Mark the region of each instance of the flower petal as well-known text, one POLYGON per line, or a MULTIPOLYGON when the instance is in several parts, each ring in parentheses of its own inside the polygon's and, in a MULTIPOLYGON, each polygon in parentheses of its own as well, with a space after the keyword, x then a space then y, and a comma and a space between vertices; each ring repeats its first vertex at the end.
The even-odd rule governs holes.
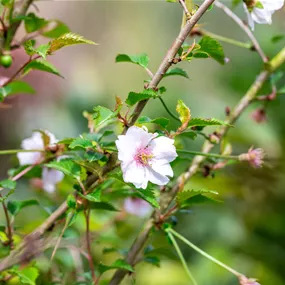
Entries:
POLYGON ((147 167, 146 175, 147 179, 148 180, 154 184, 161 186, 165 185, 169 182, 169 178, 166 176, 159 173, 155 171, 150 167, 147 167))
POLYGON ((122 167, 124 181, 128 183, 129 182, 135 185, 136 188, 141 188, 146 189, 148 182, 148 180, 146 176, 146 167, 142 166, 143 165, 138 164, 134 161, 133 161, 129 163, 125 163, 123 162, 121 167, 122 167))
POLYGON ((174 144, 174 140, 166 137, 161 136, 152 140, 150 144, 150 148, 152 151, 152 155, 153 153, 155 161, 161 160, 160 166, 161 165, 174 161, 177 156, 176 150, 174 144))
POLYGON ((134 198, 128 197, 130 198, 125 199, 124 203, 124 207, 125 211, 131 214, 138 216, 143 217, 149 214, 152 208, 147 202, 142 199, 138 198, 134 198))
POLYGON ((55 191, 56 185, 58 183, 63 180, 64 176, 65 175, 61 172, 57 170, 53 169, 49 169, 45 167, 46 168, 43 168, 42 176, 43 188, 46 191, 50 193, 55 191))
POLYGON ((42 153, 38 152, 19 152, 18 154, 17 152, 17 157, 21 166, 26 165, 30 165, 36 163, 40 161, 42 157, 42 153))
POLYGON ((151 168, 156 172, 162 175, 173 177, 173 171, 170 164, 169 163, 163 164, 159 163, 161 162, 161 160, 155 161, 156 160, 152 161, 151 168))

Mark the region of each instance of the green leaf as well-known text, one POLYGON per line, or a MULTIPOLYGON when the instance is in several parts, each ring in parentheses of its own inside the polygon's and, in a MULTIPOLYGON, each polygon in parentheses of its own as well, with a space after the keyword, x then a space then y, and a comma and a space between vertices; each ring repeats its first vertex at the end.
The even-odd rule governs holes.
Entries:
POLYGON ((132 63, 137 64, 145 68, 148 66, 149 59, 147 55, 147 54, 132 55, 122 54, 118 54, 115 60, 117 63, 122 62, 128 62, 132 63))
POLYGON ((219 125, 230 126, 230 127, 233 126, 229 124, 221 120, 220 120, 213 118, 209 119, 197 118, 193 118, 189 121, 188 126, 191 127, 198 127, 213 126, 217 126, 219 125))
POLYGON ((77 204, 75 196, 73 194, 69 194, 67 197, 67 203, 68 207, 72 209, 76 209, 76 204, 77 204))
POLYGON ((34 13, 29 13, 25 18, 24 20, 25 28, 28 34, 29 33, 34 32, 42 28, 48 24, 48 20, 47 22, 45 19, 37 17, 34 13))
POLYGON ((101 263, 99 264, 98 269, 101 275, 102 274, 108 270, 117 269, 122 269, 130 272, 134 272, 134 270, 131 265, 129 265, 126 261, 122 259, 118 259, 110 265, 105 265, 101 263))
POLYGON ((141 116, 137 121, 137 123, 141 124, 152 123, 156 124, 162 127, 162 128, 166 128, 166 127, 169 123, 169 119, 161 117, 162 118, 150 119, 149 117, 145 116, 141 116))
POLYGON ((190 140, 195 140, 197 137, 197 133, 193 131, 185 131, 183 132, 178 135, 180 137, 184 137, 192 139, 190 140))
POLYGON ((198 51, 194 53, 193 56, 195 58, 209 58, 209 54, 206 52, 198 51))
POLYGON ((271 73, 270 80, 271 84, 274 86, 280 81, 284 74, 284 72, 280 71, 278 71, 276 72, 272 74, 271 73))
POLYGON ((69 148, 73 149, 76 148, 83 148, 81 149, 92 148, 93 146, 92 141, 89 140, 84 138, 77 138, 73 140, 73 141, 69 146, 69 148))
POLYGON ((35 91, 28 83, 21 81, 14 81, 5 86, 0 88, 0 100, 8 96, 21 93, 30 93, 34 94, 35 92, 35 91))
POLYGON ((24 43, 24 48, 27 54, 31 56, 35 54, 37 54, 41 56, 41 57, 45 59, 49 52, 50 48, 50 43, 48 44, 43 44, 41 45, 37 48, 34 47, 35 41, 33 40, 29 40, 24 43))
POLYGON ((47 54, 48 55, 50 48, 50 44, 45 44, 41 45, 37 48, 35 49, 35 53, 39 55, 43 58, 46 59, 47 54))
POLYGON ((158 202, 155 196, 153 191, 150 189, 148 188, 144 190, 142 189, 136 189, 135 196, 136 196, 144 200, 153 206, 153 207, 158 208, 160 207, 158 202))
MULTIPOLYGON (((102 193, 100 189, 92 192, 86 195, 79 193, 78 194, 85 199, 92 202, 101 202, 101 193, 102 195, 102 193)), ((98 207, 98 204, 93 205, 93 207, 98 209, 99 206, 99 209, 107 210, 112 211, 118 211, 112 205, 104 202, 103 201, 104 205, 100 204, 98 207)))
POLYGON ((5 188, 11 190, 12 190, 16 188, 16 183, 17 185, 16 181, 10 180, 11 179, 7 179, 0 181, 0 187, 5 188))
POLYGON ((38 70, 43 71, 57 75, 63 78, 60 74, 59 72, 50 62, 42 60, 34 60, 32 61, 24 67, 23 72, 25 74, 32 70, 38 70))
POLYGON ((285 94, 285 86, 281 87, 283 88, 278 89, 277 94, 280 95, 285 94))
POLYGON ((85 155, 86 159, 90 162, 99 161, 97 160, 101 160, 106 157, 105 156, 105 155, 101 153, 91 150, 88 150, 85 155))
POLYGON ((109 109, 101 106, 96 106, 94 109, 93 119, 96 121, 94 122, 97 127, 105 123, 109 120, 115 117, 115 113, 109 109))
POLYGON ((180 132, 186 129, 189 122, 191 118, 191 114, 190 110, 185 104, 182 100, 178 100, 177 107, 176 105, 176 110, 179 115, 179 118, 182 124, 180 128, 179 129, 180 132))
POLYGON ((63 22, 56 20, 57 21, 52 21, 56 24, 53 28, 46 32, 42 33, 43 36, 51 38, 57 38, 65 34, 70 32, 70 30, 67 25, 66 26, 63 22))
POLYGON ((9 201, 7 205, 8 210, 11 214, 15 216, 16 215, 24 208, 29 206, 38 205, 39 205, 39 202, 37 200, 33 200, 34 199, 30 200, 26 200, 20 201, 13 200, 15 201, 9 201))
POLYGON ((70 176, 76 179, 79 179, 81 171, 81 167, 70 159, 62 159, 59 161, 53 161, 44 165, 50 168, 53 168, 62 172, 68 176, 70 176))
POLYGON ((224 61, 225 57, 223 48, 221 44, 216 40, 208 36, 204 36, 200 41, 199 43, 200 47, 199 52, 206 52, 211 57, 223 65, 225 63, 224 61))
POLYGON ((36 281, 39 275, 39 271, 37 268, 33 267, 26 267, 22 270, 14 269, 10 271, 15 274, 19 277, 21 284, 23 284, 36 285, 36 281))
MULTIPOLYGON (((105 202, 92 202, 94 203, 90 203, 92 204, 90 205, 92 209, 99 210, 113 211, 117 211, 119 210, 115 208, 112 204, 105 202)), ((89 196, 88 198, 90 198, 89 196)))
POLYGON ((285 35, 283 34, 278 34, 280 35, 276 35, 271 38, 271 42, 274 43, 278 43, 280 41, 285 39, 285 35))
POLYGON ((64 47, 77 44, 89 44, 96 45, 96 43, 92 41, 88 40, 81 36, 73 33, 66 33, 57 38, 53 39, 50 43, 50 45, 49 54, 50 54, 64 47))
POLYGON ((181 76, 187 78, 189 78, 188 74, 187 73, 187 72, 180 68, 172 68, 174 69, 169 69, 164 75, 163 77, 174 76, 181 76))
POLYGON ((156 94, 153 90, 144 90, 144 91, 140 93, 132 92, 129 93, 127 99, 126 98, 126 103, 131 106, 135 105, 136 103, 141 101, 144 100, 148 99, 153 98, 157 95, 156 94))
POLYGON ((213 197, 213 195, 217 195, 219 194, 215 191, 201 189, 199 190, 191 189, 193 190, 186 190, 179 192, 178 193, 176 197, 176 201, 180 208, 184 208, 194 204, 198 204, 212 202, 221 202, 213 197))
POLYGON ((144 262, 150 263, 151 264, 157 267, 160 267, 160 259, 158 257, 154 256, 148 256, 144 258, 144 262))

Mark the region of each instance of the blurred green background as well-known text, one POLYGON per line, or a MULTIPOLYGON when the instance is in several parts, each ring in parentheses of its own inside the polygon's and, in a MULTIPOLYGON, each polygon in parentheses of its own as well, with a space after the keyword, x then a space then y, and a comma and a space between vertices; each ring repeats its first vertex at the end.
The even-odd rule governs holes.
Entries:
MULTIPOLYGON (((158 1, 61 1, 55 2, 44 1, 36 3, 42 17, 50 19, 56 18, 66 23, 72 31, 98 43, 98 46, 79 45, 61 50, 50 59, 66 79, 35 72, 26 78, 37 91, 37 96, 19 96, 10 100, 12 109, 1 109, 0 149, 19 148, 22 139, 30 136, 33 129, 43 128, 49 130, 59 138, 77 136, 88 129, 81 111, 90 110, 98 104, 113 108, 116 95, 124 99, 130 91, 140 91, 147 76, 142 68, 128 64, 114 64, 117 53, 137 54, 146 52, 150 58, 150 69, 154 72, 179 31, 182 13, 179 5, 158 1)), ((258 102, 248 108, 229 135, 235 154, 247 151, 252 145, 264 148, 269 158, 264 168, 255 170, 246 165, 234 165, 216 173, 215 178, 196 175, 189 183, 188 188, 205 188, 217 191, 224 202, 220 204, 195 206, 189 214, 178 214, 177 231, 208 252, 246 275, 258 278, 263 285, 285 285, 285 279, 285 164, 284 157, 285 123, 285 102, 282 96, 267 107, 268 121, 259 125, 251 119, 250 112, 261 106, 258 102)), ((182 99, 191 109, 193 117, 213 117, 224 119, 226 106, 234 106, 247 90, 263 66, 257 53, 222 43, 226 55, 230 60, 224 67, 210 59, 199 59, 179 65, 188 71, 190 79, 170 77, 165 79, 161 85, 168 87, 163 99, 174 112, 177 100, 182 99)), ((117 221, 114 227, 109 224, 114 215, 93 212, 92 227, 95 236, 93 252, 96 260, 111 264, 116 254, 102 254, 102 247, 118 246, 121 250, 128 248, 143 223, 136 217, 124 217, 124 223, 117 221), (97 237, 104 226, 108 231, 97 237), (119 234, 120 240, 114 241, 115 234, 119 234)), ((156 233, 152 241, 153 247, 169 249, 159 255, 161 262, 160 268, 144 263, 139 264, 136 276, 138 285, 185 285, 190 283, 172 248, 162 234, 156 233)), ((184 245, 180 244, 191 271, 200 285, 237 285, 236 278, 199 255, 184 245)), ((202 18, 203 28, 215 33, 248 42, 247 38, 235 23, 215 7, 202 18)), ((270 40, 276 34, 285 34, 285 11, 274 14, 272 26, 256 25, 255 34, 266 54, 272 56, 284 46, 284 40, 274 44, 270 40)), ((42 191, 33 189, 27 180, 22 180, 13 199, 37 198, 46 206, 59 203, 72 190, 64 185, 52 197, 42 191)), ((24 210, 22 216, 16 219, 15 223, 28 232, 43 221, 45 214, 35 206, 24 210)), ((168 116, 157 100, 148 104, 143 114, 152 117, 168 116)), ((17 165, 16 157, 1 156, 0 161, 0 178, 6 178, 8 169, 17 165)), ((27 59, 23 51, 15 51, 13 69, 8 71, 1 70, 1 76, 8 76, 27 59)), ((69 252, 62 250, 57 258, 61 269, 73 270, 69 252)), ((71 238, 78 235, 84 228, 83 218, 67 234, 71 238)), ((199 150, 203 140, 187 141, 186 147, 193 150, 199 150)), ((241 6, 234 10, 242 19, 246 18, 241 6)), ((44 270, 48 261, 42 256, 38 265, 44 270)), ((124 284, 132 284, 132 277, 127 277, 124 284)), ((38 284, 46 284, 45 277, 41 277, 38 284)), ((0 210, 0 223, 4 224, 3 214, 0 210)), ((278 85, 285 85, 284 75, 278 85)))

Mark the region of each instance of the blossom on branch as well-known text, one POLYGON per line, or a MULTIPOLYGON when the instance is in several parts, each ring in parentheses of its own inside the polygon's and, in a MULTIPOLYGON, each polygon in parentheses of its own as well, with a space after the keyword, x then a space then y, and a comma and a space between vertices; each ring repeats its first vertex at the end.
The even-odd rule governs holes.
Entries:
MULTIPOLYGON (((37 132, 39 131, 33 133, 31 137, 23 140, 21 144, 22 149, 27 150, 45 150, 45 147, 50 147, 57 143, 58 141, 53 134, 47 131, 41 132, 37 132), (45 146, 45 139, 47 139, 49 145, 45 146)), ((50 193, 55 191, 55 187, 57 183, 58 183, 64 178, 64 174, 58 170, 50 169, 43 167, 42 176, 42 186, 45 191, 50 193)), ((18 160, 21 166, 26 165, 30 165, 39 163, 44 160, 44 152, 37 151, 39 152, 21 152, 17 153, 18 160)))
POLYGON ((252 30, 254 30, 254 22, 261 24, 271 24, 272 22, 272 14, 277 10, 281 9, 284 4, 284 0, 244 0, 243 4, 248 18, 248 23, 252 30))
POLYGON ((144 217, 148 215, 151 211, 152 208, 149 203, 148 203, 142 199, 138 198, 130 197, 124 200, 124 208, 127 213, 135 215, 140 217, 144 217))
POLYGON ((173 177, 173 171, 170 164, 177 156, 176 150, 174 144, 174 140, 163 136, 157 137, 159 135, 157 134, 148 133, 148 129, 133 126, 130 127, 125 135, 120 135, 116 141, 116 145, 118 149, 118 158, 121 162, 121 167, 123 174, 123 178, 125 182, 129 182, 135 185, 136 188, 141 188, 146 189, 149 181, 154 184, 159 185, 166 185, 169 181, 169 177, 173 177))
POLYGON ((260 148, 255 149, 254 150, 252 146, 248 151, 247 153, 239 155, 239 160, 242 161, 248 161, 251 166, 255 168, 261 168, 264 162, 263 160, 265 155, 264 150, 260 148))

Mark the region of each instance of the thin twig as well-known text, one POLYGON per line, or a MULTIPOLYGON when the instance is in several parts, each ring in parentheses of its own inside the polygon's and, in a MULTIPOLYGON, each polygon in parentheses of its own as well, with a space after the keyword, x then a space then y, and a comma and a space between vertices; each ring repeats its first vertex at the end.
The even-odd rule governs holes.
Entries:
POLYGON ((220 8, 221 9, 231 18, 235 21, 248 36, 250 39, 253 45, 254 50, 255 49, 262 59, 264 63, 267 63, 268 62, 268 58, 267 57, 263 51, 255 37, 247 25, 234 13, 225 5, 223 3, 216 1, 215 3, 216 7, 220 8))
POLYGON ((184 0, 179 0, 179 2, 181 5, 183 9, 186 16, 186 20, 189 20, 191 17, 191 15, 186 5, 184 0))
POLYGON ((158 97, 165 109, 170 116, 177 121, 181 122, 180 121, 180 119, 172 113, 168 107, 167 106, 163 99, 159 96, 160 97, 158 97))
POLYGON ((190 271, 185 260, 183 255, 175 239, 172 234, 172 231, 167 231, 168 236, 172 243, 179 257, 184 268, 186 272, 189 277, 189 278, 194 285, 197 285, 197 283, 190 271))
MULTIPOLYGON (((7 228, 7 230, 8 244, 11 250, 13 247, 13 231, 9 215, 7 207, 5 201, 2 202, 3 209, 5 216, 7 228)), ((0 194, 0 198, 2 198, 1 192, 0 194)))
POLYGON ((149 68, 145 67, 145 69, 148 74, 152 79, 153 77, 154 76, 152 72, 149 68))
MULTIPOLYGON (((157 71, 154 75, 147 89, 152 89, 156 88, 162 79, 167 70, 171 67, 173 58, 175 57, 178 51, 195 25, 210 6, 216 0, 205 0, 201 5, 194 15, 189 20, 182 29, 164 58, 157 71)), ((148 101, 149 100, 143 100, 138 103, 136 107, 132 116, 129 126, 132 126, 137 120, 148 101)), ((126 127, 124 131, 125 133, 128 127, 126 127)))
POLYGON ((93 281, 94 284, 96 284, 96 278, 97 280, 95 273, 95 269, 94 264, 92 258, 91 244, 90 231, 90 209, 85 209, 84 212, 86 223, 86 234, 85 232, 86 238, 86 243, 88 255, 88 259, 89 265, 90 268, 93 281))

